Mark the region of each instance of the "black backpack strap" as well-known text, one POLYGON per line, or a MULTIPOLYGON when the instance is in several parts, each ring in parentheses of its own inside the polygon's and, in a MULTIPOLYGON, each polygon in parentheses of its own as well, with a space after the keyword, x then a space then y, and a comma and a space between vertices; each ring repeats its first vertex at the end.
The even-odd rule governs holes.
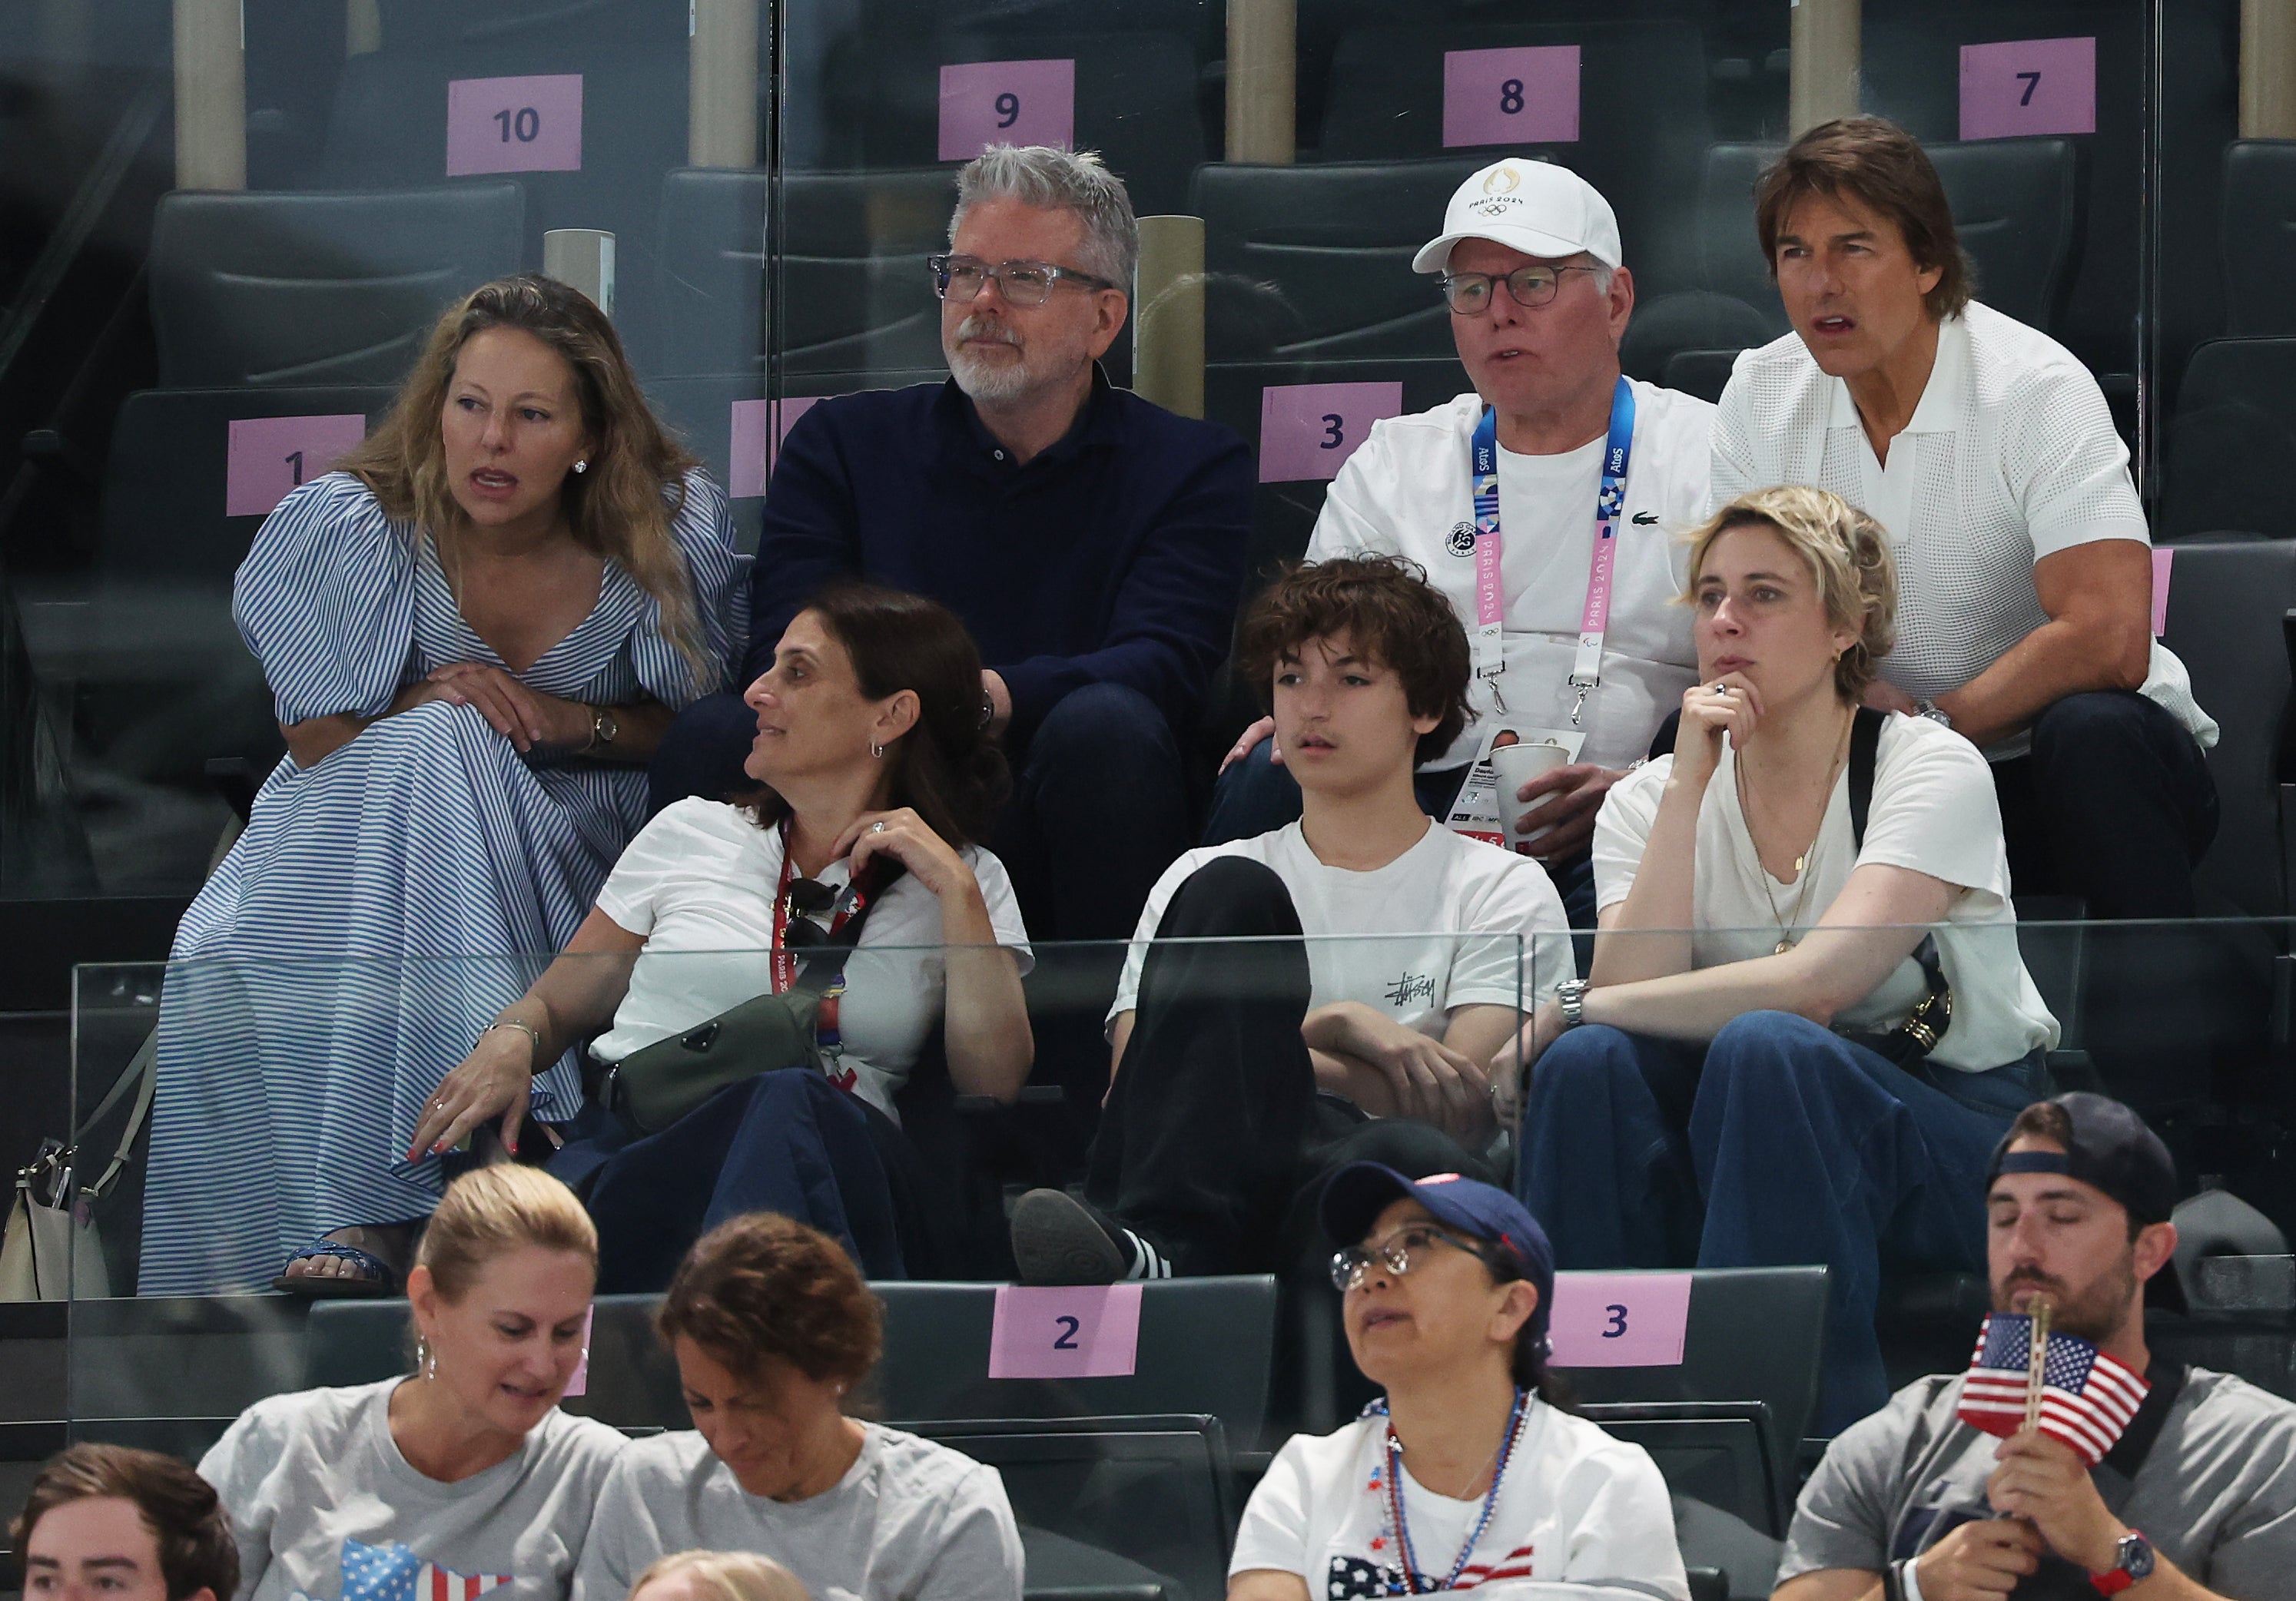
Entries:
POLYGON ((1879 740, 1887 714, 1862 706, 1854 714, 1848 761, 1849 802, 1855 849, 1862 851, 1871 805, 1877 766, 1879 740))

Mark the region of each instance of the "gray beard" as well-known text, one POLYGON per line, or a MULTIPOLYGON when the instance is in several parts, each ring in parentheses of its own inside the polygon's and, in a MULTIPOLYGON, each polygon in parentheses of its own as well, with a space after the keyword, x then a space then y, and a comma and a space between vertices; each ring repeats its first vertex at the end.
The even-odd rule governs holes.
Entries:
POLYGON ((981 360, 961 348, 947 354, 950 371, 962 392, 977 403, 984 401, 994 403, 1010 401, 1023 396, 1032 386, 1032 377, 1024 361, 999 364, 981 360))

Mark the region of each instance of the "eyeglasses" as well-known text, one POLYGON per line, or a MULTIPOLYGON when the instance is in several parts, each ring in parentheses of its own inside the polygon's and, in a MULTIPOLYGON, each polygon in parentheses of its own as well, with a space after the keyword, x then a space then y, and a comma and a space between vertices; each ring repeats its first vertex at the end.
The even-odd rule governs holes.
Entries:
POLYGON ((1578 264, 1561 265, 1532 265, 1503 275, 1470 272, 1443 274, 1441 282, 1442 293, 1455 314, 1472 314, 1483 311, 1489 305, 1496 284, 1504 283, 1510 297, 1521 307, 1533 308, 1551 303, 1558 294, 1562 273, 1574 272, 1600 273, 1603 269, 1595 265, 1578 264))
POLYGON ((1434 1227, 1423 1224, 1405 1226, 1375 1246, 1346 1247, 1334 1254, 1331 1262, 1331 1276, 1334 1287, 1343 1293, 1357 1287, 1379 1262, 1398 1278, 1410 1273, 1439 1244, 1488 1262, 1488 1254, 1480 1246, 1466 1243, 1434 1227))
POLYGON ((968 304, 977 298, 986 282, 993 277, 1004 299, 1016 307, 1032 307, 1045 304, 1056 286, 1064 282, 1092 290, 1111 290, 1117 286, 1104 278, 1039 261, 1010 260, 992 265, 976 257, 943 254, 926 258, 932 275, 939 298, 968 304))

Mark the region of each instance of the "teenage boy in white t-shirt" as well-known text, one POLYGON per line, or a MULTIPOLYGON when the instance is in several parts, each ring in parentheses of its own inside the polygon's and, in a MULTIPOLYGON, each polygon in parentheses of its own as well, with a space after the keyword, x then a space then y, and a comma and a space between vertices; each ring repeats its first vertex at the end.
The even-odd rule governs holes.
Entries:
POLYGON ((1086 1205, 1057 1190, 1033 1190, 1015 1208, 1012 1242, 1025 1282, 1070 1283, 1275 1269, 1285 1216, 1302 1185, 1340 1162, 1367 1157, 1416 1172, 1483 1171, 1476 1156, 1496 1132, 1487 1063, 1529 1010, 1574 972, 1565 911, 1538 862, 1442 827, 1422 812, 1414 791, 1414 762, 1455 740, 1466 715, 1468 641, 1448 602, 1401 558, 1373 557, 1301 565, 1273 584, 1247 615, 1239 657, 1246 674, 1269 687, 1276 731, 1306 798, 1301 819, 1269 834, 1187 853, 1153 887, 1110 1014, 1113 1081, 1089 1162, 1086 1205))
POLYGON ((1713 425, 1712 503, 1718 508, 1750 490, 1795 483, 1833 490, 1888 530, 1900 580, 1897 644, 1866 696, 1868 706, 1936 721, 1970 739, 1990 759, 2017 892, 2080 895, 2095 919, 2164 919, 2194 914, 2192 870, 2217 831, 2218 798, 2203 756, 2219 730, 2195 701, 2184 665, 2154 638, 2150 531, 2103 392, 2079 360, 2048 337, 1977 302, 1944 187, 1916 140, 1886 120, 1863 117, 1823 124, 1800 137, 1763 177, 1755 193, 1757 229, 1794 331, 1739 358, 1713 425))
MULTIPOLYGON (((1417 252, 1414 271, 1440 276, 1458 354, 1473 390, 1427 412, 1379 421, 1334 479, 1307 551, 1309 561, 1374 551, 1415 560, 1477 639, 1467 728, 1422 761, 1418 791, 1431 815, 1450 819, 1470 772, 1501 727, 1565 747, 1568 762, 1504 796, 1468 785, 1470 807, 1517 814, 1535 802, 1547 828, 1526 847, 1547 866, 1578 927, 1595 925, 1589 843, 1606 789, 1646 748, 1695 675, 1678 536, 1706 516, 1713 407, 1701 399, 1621 377, 1618 350, 1635 304, 1615 216, 1605 198, 1572 171, 1552 164, 1510 157, 1471 176, 1450 199, 1442 233, 1417 252), (1608 591, 1595 581, 1599 505, 1615 465, 1623 499, 1608 509, 1608 591), (1496 499, 1477 505, 1476 432, 1488 416, 1496 499), (1495 572, 1485 632, 1478 575, 1495 572), (1614 430, 1629 444, 1621 462, 1611 463, 1614 430)), ((1267 719, 1240 739, 1223 772, 1206 838, 1213 843, 1266 831, 1300 814, 1300 799, 1267 719)))

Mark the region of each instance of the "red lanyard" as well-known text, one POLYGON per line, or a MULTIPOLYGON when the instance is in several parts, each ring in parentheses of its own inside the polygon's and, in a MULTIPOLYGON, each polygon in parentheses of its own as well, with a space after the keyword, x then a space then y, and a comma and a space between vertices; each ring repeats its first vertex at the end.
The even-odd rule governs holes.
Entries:
MULTIPOLYGON (((783 856, 774 904, 771 958, 772 989, 775 993, 784 993, 793 986, 797 976, 798 955, 784 945, 790 911, 790 891, 795 874, 790 846, 790 823, 785 818, 779 829, 783 856)), ((832 942, 866 903, 867 895, 856 891, 846 907, 833 915, 828 928, 832 942)))

